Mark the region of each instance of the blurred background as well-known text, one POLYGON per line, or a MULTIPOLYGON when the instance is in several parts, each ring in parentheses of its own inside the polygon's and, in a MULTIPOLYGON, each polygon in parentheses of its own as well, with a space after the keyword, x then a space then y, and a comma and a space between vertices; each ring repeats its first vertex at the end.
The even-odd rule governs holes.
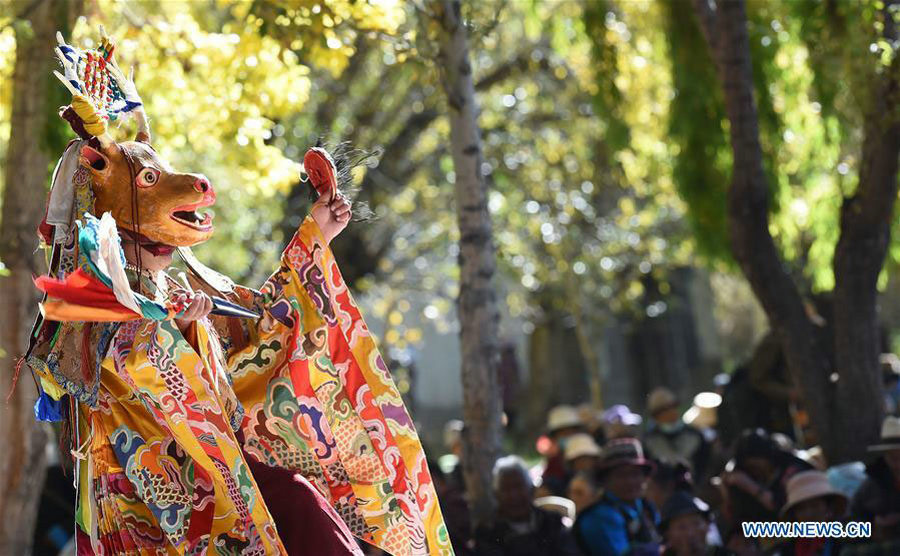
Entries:
MULTIPOLYGON (((705 36, 695 4, 681 0, 523 0, 462 3, 482 142, 481 165, 496 252, 495 287, 500 315, 495 366, 504 413, 503 451, 521 454, 531 464, 554 454, 547 413, 556 405, 580 406, 582 425, 602 433, 603 424, 640 413, 649 424, 648 393, 665 386, 682 413, 700 392, 714 392, 694 412, 732 400, 730 418, 719 418, 722 451, 749 426, 783 433, 799 451, 821 444, 822 429, 810 421, 809 399, 832 396, 835 417, 852 405, 875 407, 862 440, 850 453, 826 447, 835 463, 861 459, 889 407, 896 377, 886 373, 882 400, 811 390, 785 345, 800 336, 775 303, 759 304, 766 276, 747 282, 752 256, 734 249, 736 208, 728 209, 730 183, 740 181, 727 94, 717 62, 728 47, 705 36), (619 403, 631 409, 617 417, 602 413, 619 403)), ((355 222, 332 244, 344 275, 357 295, 432 458, 453 453, 455 419, 464 419, 457 298, 460 284, 456 181, 435 11, 437 3, 413 1, 193 1, 16 0, 0 3, 0 154, 3 219, 13 218, 22 160, 36 160, 45 181, 72 133, 55 112, 69 97, 52 75, 53 50, 36 41, 45 26, 81 45, 96 39, 99 23, 117 40, 120 65, 131 65, 154 132, 154 148, 177 169, 206 173, 218 190, 215 237, 194 251, 206 264, 248 285, 261 284, 311 204, 299 167, 304 151, 319 140, 333 147, 346 143, 361 163, 352 170, 356 199, 374 212, 368 221, 355 222), (39 118, 15 120, 14 92, 27 86, 40 93, 39 118), (17 132, 45 156, 28 159, 10 146, 17 132)), ((863 338, 874 359, 900 349, 899 244, 895 234, 852 235, 841 211, 859 190, 878 126, 895 126, 894 89, 879 89, 882 79, 894 78, 891 7, 877 1, 746 1, 746 34, 757 120, 764 218, 757 232, 770 238, 793 294, 801 298, 827 369, 842 374, 831 318, 836 281, 835 251, 839 241, 887 242, 867 286, 878 333, 863 338)), ((881 191, 888 210, 878 229, 893 231, 897 151, 881 140, 893 163, 893 191, 881 191)), ((27 330, 31 320, 7 308, 5 327, 27 330)), ((4 393, 11 374, 14 341, 5 343, 4 393)), ((862 371, 881 380, 884 365, 870 363, 862 371)), ((112 133, 122 139, 132 131, 127 122, 112 133)), ((32 230, 39 219, 14 224, 32 230)), ((33 398, 27 378, 18 387, 33 398)))

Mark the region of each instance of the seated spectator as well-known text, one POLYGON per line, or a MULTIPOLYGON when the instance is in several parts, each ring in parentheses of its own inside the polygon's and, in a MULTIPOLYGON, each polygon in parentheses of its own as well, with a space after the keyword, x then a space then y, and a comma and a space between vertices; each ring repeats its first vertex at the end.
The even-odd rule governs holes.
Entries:
POLYGON ((585 433, 577 433, 567 439, 564 451, 564 456, 568 472, 572 474, 582 471, 594 472, 596 468, 601 452, 600 448, 591 436, 585 433))
MULTIPOLYGON (((793 522, 829 522, 840 521, 845 514, 847 503, 846 497, 831 486, 825 473, 815 470, 799 472, 787 482, 787 501, 781 511, 782 519, 793 522)), ((774 556, 829 556, 837 554, 840 550, 840 540, 835 538, 798 538, 788 540, 777 545, 770 553, 774 556)))
POLYGON ((694 488, 692 476, 688 465, 682 461, 655 461, 653 470, 650 476, 645 496, 658 508, 664 507, 669 498, 676 493, 681 491, 691 493, 694 488))
POLYGON ((621 404, 617 404, 604 411, 602 416, 603 440, 603 444, 608 441, 619 438, 635 438, 639 436, 639 428, 643 421, 641 416, 633 412, 625 405, 621 404))
POLYGON ((632 438, 613 440, 605 446, 597 471, 598 479, 604 491, 599 502, 587 508, 579 515, 574 528, 578 542, 585 554, 600 556, 616 556, 626 554, 659 554, 660 540, 657 530, 659 515, 652 503, 643 497, 652 465, 644 456, 640 442, 632 438))
POLYGON ((443 431, 443 439, 445 448, 448 453, 440 457, 438 463, 446 475, 447 481, 451 483, 453 487, 461 490, 465 490, 465 485, 462 470, 461 460, 462 456, 462 437, 464 430, 464 423, 460 420, 454 419, 446 422, 443 431))
POLYGON ((585 432, 591 436, 599 446, 605 443, 605 435, 602 428, 603 422, 602 415, 602 411, 597 410, 595 406, 591 403, 582 403, 576 407, 579 417, 585 428, 585 432))
POLYGON ((720 546, 711 546, 708 541, 712 519, 709 507, 706 503, 687 492, 679 491, 671 496, 663 508, 660 529, 665 539, 665 549, 662 556, 730 556, 731 552, 720 546))
POLYGON ((576 509, 576 515, 579 515, 588 508, 600 500, 600 490, 596 480, 596 476, 594 472, 581 471, 575 474, 569 484, 567 493, 569 499, 574 502, 576 509))
POLYGON ((882 353, 880 356, 880 363, 884 388, 883 388, 885 400, 885 414, 897 416, 900 411, 900 359, 894 353, 882 353))
POLYGON ((811 466, 790 453, 782 450, 776 441, 762 429, 746 430, 738 440, 733 460, 729 462, 721 476, 722 483, 725 487, 725 511, 730 523, 739 523, 745 521, 773 521, 777 519, 779 509, 783 506, 786 500, 786 483, 797 472, 810 470, 811 466))
POLYGON ((710 453, 710 443, 700 430, 685 423, 679 411, 678 401, 672 390, 661 387, 653 390, 648 397, 647 410, 653 421, 644 437, 644 446, 651 457, 661 460, 683 460, 690 463, 694 476, 703 476, 710 453))
POLYGON ((34 556, 52 555, 56 556, 70 541, 74 536, 73 524, 75 507, 65 502, 74 499, 75 493, 72 482, 71 471, 67 472, 64 466, 60 464, 59 451, 55 447, 47 450, 49 456, 46 469, 46 477, 41 491, 36 519, 32 552, 34 556))
POLYGON ((541 485, 547 494, 559 496, 564 495, 569 476, 565 464, 564 451, 569 438, 578 433, 584 433, 584 426, 580 419, 577 411, 574 407, 567 405, 560 405, 551 409, 548 415, 547 433, 551 441, 550 453, 542 477, 541 485))
POLYGON ((740 523, 736 523, 726 536, 725 547, 728 551, 736 556, 762 556, 764 553, 759 543, 758 539, 744 536, 740 523))
POLYGON ((883 422, 880 442, 869 447, 869 451, 878 457, 866 466, 867 477, 854 496, 851 505, 851 519, 873 523, 872 540, 877 542, 900 541, 900 418, 889 416, 883 422))
POLYGON ((427 461, 431 473, 436 493, 438 497, 445 522, 455 554, 459 556, 467 556, 473 554, 472 549, 473 542, 471 532, 469 508, 465 498, 465 491, 447 476, 436 462, 427 461))
POLYGON ((564 525, 561 516, 534 507, 533 502, 534 487, 527 468, 522 460, 516 456, 508 456, 498 460, 494 466, 493 475, 494 489, 498 504, 497 513, 491 524, 480 528, 476 533, 475 553, 479 555, 498 556, 578 556, 578 549, 570 532, 564 525))

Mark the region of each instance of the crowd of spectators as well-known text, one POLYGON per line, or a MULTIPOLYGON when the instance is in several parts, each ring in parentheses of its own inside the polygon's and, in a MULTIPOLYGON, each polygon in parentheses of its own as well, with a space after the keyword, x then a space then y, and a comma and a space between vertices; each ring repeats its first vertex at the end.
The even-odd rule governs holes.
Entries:
MULTIPOLYGON (((541 439, 537 443, 540 458, 503 457, 494 465, 493 484, 498 505, 494 520, 471 531, 459 465, 435 464, 443 510, 457 555, 528 556, 559 555, 611 556, 630 555, 709 556, 777 554, 783 556, 850 556, 854 554, 900 554, 900 417, 889 416, 884 421, 880 442, 870 447, 868 461, 829 467, 819 448, 798 449, 792 435, 757 427, 740 430, 728 444, 718 435, 717 416, 722 398, 717 392, 699 393, 685 413, 674 392, 660 387, 649 394, 643 416, 620 404, 596 414, 586 407, 556 406, 549 411, 541 439), (870 538, 756 538, 745 536, 742 522, 865 522, 873 524, 870 538)), ((464 425, 456 420, 446 428, 447 449, 458 457, 464 425)))

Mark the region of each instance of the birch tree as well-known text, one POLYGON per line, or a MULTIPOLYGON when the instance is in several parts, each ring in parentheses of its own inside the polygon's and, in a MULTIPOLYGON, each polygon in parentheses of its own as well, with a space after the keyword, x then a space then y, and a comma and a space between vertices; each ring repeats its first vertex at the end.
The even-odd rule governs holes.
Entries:
POLYGON ((450 147, 455 175, 454 185, 457 221, 459 232, 459 294, 457 306, 462 356, 463 410, 465 429, 463 436, 463 467, 473 521, 476 526, 487 522, 492 516, 495 505, 491 484, 491 470, 501 448, 501 400, 497 372, 499 361, 498 336, 499 314, 497 297, 493 282, 496 266, 491 217, 487 206, 488 185, 482 170, 483 159, 476 98, 468 47, 467 29, 461 13, 461 0, 446 0, 430 4, 437 33, 437 62, 447 102, 450 131, 450 147))

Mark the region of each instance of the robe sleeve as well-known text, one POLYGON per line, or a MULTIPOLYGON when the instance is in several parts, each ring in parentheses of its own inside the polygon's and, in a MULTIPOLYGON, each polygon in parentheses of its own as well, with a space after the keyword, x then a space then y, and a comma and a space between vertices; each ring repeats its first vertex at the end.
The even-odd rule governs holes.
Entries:
MULTIPOLYGON (((298 471, 317 485, 356 535, 392 554, 453 554, 424 454, 413 423, 316 221, 307 216, 282 255, 280 268, 270 277, 252 302, 264 315, 239 338, 230 338, 227 364, 234 388, 245 410, 243 425, 246 450, 265 464, 298 471)), ((246 290, 237 291, 243 302, 251 301, 246 290)))

